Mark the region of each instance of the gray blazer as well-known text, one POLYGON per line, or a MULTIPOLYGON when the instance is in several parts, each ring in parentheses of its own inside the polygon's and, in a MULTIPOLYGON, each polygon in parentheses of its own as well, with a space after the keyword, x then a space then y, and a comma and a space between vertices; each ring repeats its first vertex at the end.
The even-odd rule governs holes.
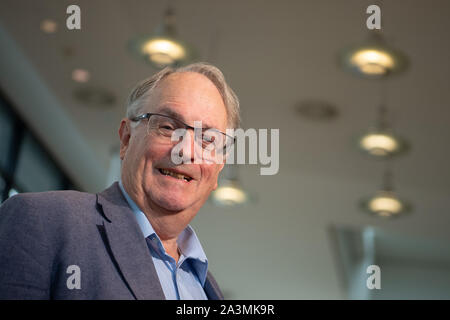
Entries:
MULTIPOLYGON (((38 193, 27 193, 16 195, 4 202, 0 209, 0 299, 165 299, 149 249, 133 214, 116 182, 98 195, 73 191, 54 191, 38 193), (67 284, 74 283, 74 274, 79 274, 79 289, 67 284), (75 272, 71 265, 79 267, 79 273, 75 272)), ((208 272, 204 290, 209 299, 224 299, 214 277, 208 272)))

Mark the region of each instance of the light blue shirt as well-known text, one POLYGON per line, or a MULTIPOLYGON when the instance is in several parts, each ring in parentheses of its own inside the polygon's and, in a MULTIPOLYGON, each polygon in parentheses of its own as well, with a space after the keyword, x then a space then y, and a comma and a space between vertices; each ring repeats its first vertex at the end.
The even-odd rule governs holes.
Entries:
POLYGON ((177 265, 174 258, 167 254, 160 239, 145 215, 128 195, 123 186, 120 180, 119 185, 122 192, 133 212, 143 234, 147 241, 152 258, 166 299, 171 300, 208 300, 203 288, 206 280, 208 263, 206 256, 198 239, 194 231, 189 224, 178 237, 177 242, 180 252, 180 257, 177 265))

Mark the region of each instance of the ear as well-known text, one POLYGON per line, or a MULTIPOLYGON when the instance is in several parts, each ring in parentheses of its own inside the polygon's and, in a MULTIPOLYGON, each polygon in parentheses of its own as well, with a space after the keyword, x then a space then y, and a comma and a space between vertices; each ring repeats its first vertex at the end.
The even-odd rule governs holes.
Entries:
POLYGON ((125 156, 126 152, 128 148, 131 135, 131 130, 130 125, 128 119, 125 118, 121 120, 120 126, 118 131, 120 140, 120 159, 123 160, 125 156))
POLYGON ((218 177, 220 173, 224 167, 225 163, 223 163, 219 165, 219 169, 218 174, 215 185, 214 184, 213 191, 217 189, 218 185, 218 177))

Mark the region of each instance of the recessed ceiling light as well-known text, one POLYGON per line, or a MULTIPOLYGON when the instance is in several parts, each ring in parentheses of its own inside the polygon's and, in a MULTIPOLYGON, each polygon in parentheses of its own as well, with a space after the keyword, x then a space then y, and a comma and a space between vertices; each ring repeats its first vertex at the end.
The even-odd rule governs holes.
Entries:
POLYGON ((66 45, 61 48, 61 53, 63 57, 67 58, 71 58, 76 55, 76 50, 73 46, 67 45, 66 45))
POLYGON ((74 95, 75 99, 84 104, 90 106, 100 108, 105 108, 110 107, 114 104, 116 99, 113 93, 105 89, 97 87, 93 87, 85 86, 87 87, 82 87, 75 90, 74 95))
POLYGON ((77 82, 82 83, 89 81, 90 77, 90 72, 84 69, 74 69, 72 73, 72 79, 77 82))
POLYGON ((325 101, 317 100, 308 100, 299 103, 296 108, 300 115, 306 118, 316 121, 326 121, 334 119, 338 116, 338 109, 332 104, 325 101))
POLYGON ((46 19, 42 21, 40 27, 42 31, 49 34, 54 33, 56 32, 58 24, 53 20, 50 19, 46 19))

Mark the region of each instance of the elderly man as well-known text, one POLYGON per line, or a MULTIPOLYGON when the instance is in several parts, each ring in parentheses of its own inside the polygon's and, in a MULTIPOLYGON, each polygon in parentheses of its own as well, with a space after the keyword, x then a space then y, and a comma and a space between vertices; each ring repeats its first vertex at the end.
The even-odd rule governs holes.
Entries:
POLYGON ((236 128, 239 124, 239 102, 218 68, 204 63, 197 63, 178 69, 166 68, 137 86, 128 98, 127 117, 121 121, 119 131, 122 166, 121 180, 99 194, 66 191, 20 194, 9 199, 0 208, 0 298, 7 299, 223 299, 222 293, 208 269, 208 261, 195 233, 189 224, 217 185, 218 175, 224 165, 208 157, 195 161, 199 155, 225 152, 234 139, 226 133, 227 128, 236 128), (191 126, 195 121, 201 121, 201 128, 191 126), (200 139, 194 136, 195 129, 200 129, 200 139), (174 161, 174 156, 181 157, 182 161, 174 161), (176 135, 181 130, 185 135, 176 135))

